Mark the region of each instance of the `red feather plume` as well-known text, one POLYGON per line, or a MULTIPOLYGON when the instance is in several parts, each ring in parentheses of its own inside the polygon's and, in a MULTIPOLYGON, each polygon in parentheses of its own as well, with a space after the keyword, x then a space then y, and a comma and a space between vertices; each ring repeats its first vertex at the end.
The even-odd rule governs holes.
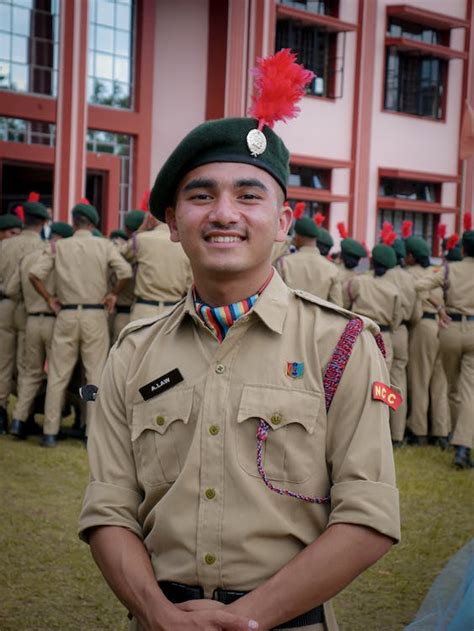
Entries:
POLYGON ((39 193, 35 192, 30 192, 27 199, 27 202, 39 202, 40 197, 39 193))
POLYGON ((321 212, 317 212, 314 217, 313 219, 316 225, 319 227, 322 225, 325 219, 325 217, 321 212))
POLYGON ((142 198, 140 205, 140 210, 147 212, 149 208, 148 206, 150 194, 150 190, 149 190, 145 192, 142 198))
POLYGON ((470 231, 472 228, 472 216, 470 212, 464 214, 463 221, 463 225, 464 231, 470 231))
POLYGON ((381 233, 380 231, 380 236, 383 240, 385 236, 389 235, 393 230, 393 226, 390 222, 386 221, 384 221, 382 226, 381 233))
POLYGON ((446 224, 440 223, 437 228, 437 237, 442 241, 446 236, 447 228, 446 224))
POLYGON ((455 233, 448 238, 446 245, 446 249, 449 251, 453 249, 459 242, 459 235, 455 233))
POLYGON ((24 210, 22 206, 20 205, 19 205, 15 207, 14 212, 19 219, 24 223, 24 218, 25 220, 24 214, 24 210))
POLYGON ((348 238, 348 233, 345 225, 344 222, 340 222, 337 224, 337 228, 339 232, 341 239, 344 239, 348 238))
POLYGON ((297 202, 295 205, 293 213, 294 219, 297 220, 301 219, 304 213, 305 209, 305 203, 303 202, 297 202))
POLYGON ((383 243, 388 246, 392 246, 395 241, 397 238, 397 234, 393 231, 391 231, 391 232, 384 235, 383 238, 383 243))
POLYGON ((413 222, 410 220, 406 220, 402 222, 401 232, 402 238, 405 239, 409 238, 412 234, 412 230, 413 222))
POLYGON ((265 58, 258 58, 257 63, 257 68, 253 69, 255 94, 252 98, 252 103, 248 114, 258 120, 258 127, 260 131, 266 123, 271 129, 277 121, 286 121, 297 116, 300 111, 296 104, 305 95, 306 87, 315 76, 313 72, 296 63, 296 54, 289 49, 282 49, 273 55, 265 58))
POLYGON ((91 205, 89 200, 87 198, 83 197, 79 200, 79 202, 78 203, 87 205, 91 205))

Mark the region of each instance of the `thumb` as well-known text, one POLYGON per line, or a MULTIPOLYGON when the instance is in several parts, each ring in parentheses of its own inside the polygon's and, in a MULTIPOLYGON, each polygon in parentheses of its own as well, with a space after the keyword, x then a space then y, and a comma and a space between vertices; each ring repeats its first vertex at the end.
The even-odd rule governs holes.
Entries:
POLYGON ((257 621, 246 617, 225 612, 226 611, 218 611, 218 620, 222 627, 223 631, 258 631, 259 625, 257 621))

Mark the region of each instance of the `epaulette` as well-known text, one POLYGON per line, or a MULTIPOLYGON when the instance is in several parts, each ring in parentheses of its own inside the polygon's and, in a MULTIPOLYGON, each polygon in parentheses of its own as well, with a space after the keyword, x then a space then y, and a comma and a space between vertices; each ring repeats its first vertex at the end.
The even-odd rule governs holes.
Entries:
POLYGON ((160 321, 168 319, 173 314, 177 307, 181 305, 184 302, 185 298, 183 298, 174 305, 170 310, 158 315, 147 318, 144 318, 131 322, 124 327, 120 333, 115 343, 116 347, 120 346, 121 342, 129 335, 139 330, 147 328, 160 321))
POLYGON ((378 325, 371 319, 353 312, 305 291, 297 289, 296 290, 292 290, 295 295, 302 299, 334 312, 350 320, 358 318, 364 323, 364 329, 368 329, 376 336, 380 331, 378 325))

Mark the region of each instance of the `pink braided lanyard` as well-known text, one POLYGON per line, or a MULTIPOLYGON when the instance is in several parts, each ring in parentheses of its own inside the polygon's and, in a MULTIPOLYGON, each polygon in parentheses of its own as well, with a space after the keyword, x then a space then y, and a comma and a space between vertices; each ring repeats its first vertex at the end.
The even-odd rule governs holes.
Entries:
MULTIPOLYGON (((339 340, 325 371, 323 381, 325 395, 326 411, 328 411, 356 340, 363 328, 363 322, 358 318, 354 318, 348 322, 342 335, 339 340)), ((330 495, 313 497, 293 492, 287 489, 274 486, 265 472, 263 464, 263 444, 267 439, 270 426, 265 420, 260 418, 256 434, 257 442, 256 454, 257 464, 257 468, 261 478, 268 489, 280 495, 284 495, 310 503, 317 504, 328 504, 330 501, 330 495)), ((381 347, 378 339, 377 344, 384 355, 383 341, 380 336, 381 347)))

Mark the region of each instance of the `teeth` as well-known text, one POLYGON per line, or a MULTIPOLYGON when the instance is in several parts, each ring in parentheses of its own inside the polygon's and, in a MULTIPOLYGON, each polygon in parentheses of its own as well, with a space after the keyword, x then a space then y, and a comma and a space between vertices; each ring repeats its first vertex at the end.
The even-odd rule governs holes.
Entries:
POLYGON ((211 236, 209 239, 210 242, 219 243, 231 243, 238 242, 242 241, 242 238, 237 236, 211 236))

